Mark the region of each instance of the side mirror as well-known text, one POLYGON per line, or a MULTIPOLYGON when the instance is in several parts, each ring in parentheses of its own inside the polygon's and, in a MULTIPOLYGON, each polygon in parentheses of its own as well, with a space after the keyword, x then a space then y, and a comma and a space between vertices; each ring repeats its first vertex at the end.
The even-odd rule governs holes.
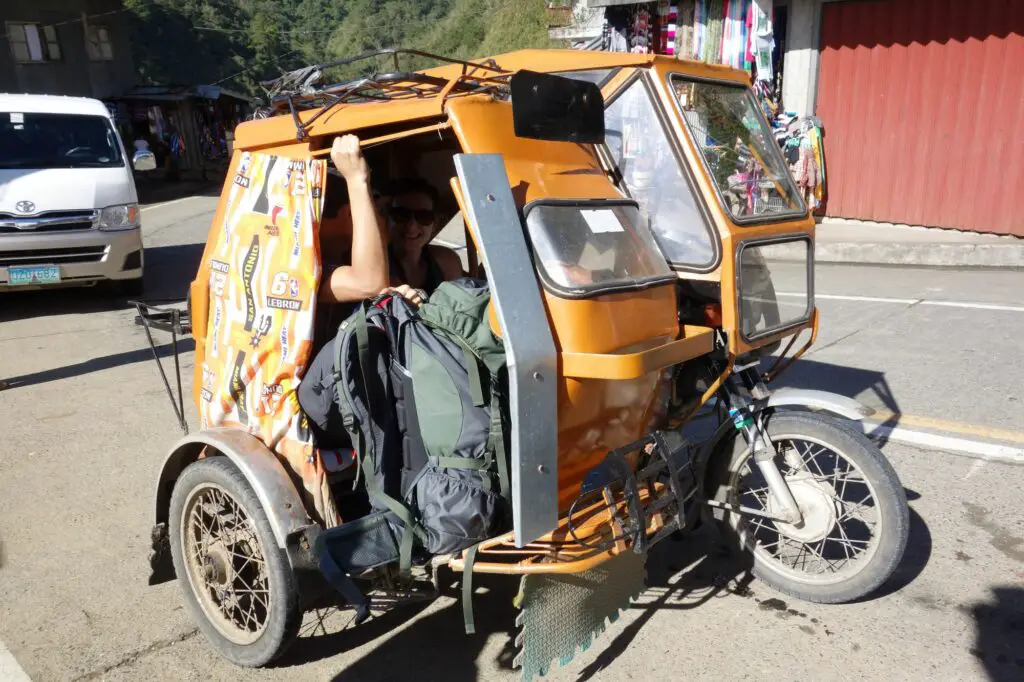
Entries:
POLYGON ((518 137, 550 141, 563 141, 590 144, 602 144, 605 136, 604 103, 600 89, 593 83, 559 76, 528 71, 519 71, 510 78, 510 86, 515 133, 518 137))
POLYGON ((133 169, 140 172, 151 171, 157 168, 155 155, 147 149, 145 150, 136 150, 132 161, 133 169))

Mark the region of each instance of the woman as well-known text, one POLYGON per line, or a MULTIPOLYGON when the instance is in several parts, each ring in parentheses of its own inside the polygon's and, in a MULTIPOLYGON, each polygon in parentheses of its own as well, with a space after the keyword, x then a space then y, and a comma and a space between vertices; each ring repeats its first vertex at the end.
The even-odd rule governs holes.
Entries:
POLYGON ((395 286, 403 284, 430 294, 444 281, 457 279, 463 276, 461 260, 454 251, 446 247, 430 243, 435 236, 437 216, 435 211, 437 192, 431 184, 421 179, 404 179, 393 182, 387 194, 390 198, 387 205, 390 274, 391 284, 395 286))
POLYGON ((388 287, 388 264, 383 234, 371 189, 369 168, 354 135, 334 139, 330 158, 344 181, 344 185, 329 182, 325 199, 324 233, 321 238, 321 257, 324 269, 318 300, 317 329, 314 334, 314 344, 320 347, 299 385, 297 395, 299 403, 306 415, 318 446, 326 449, 349 446, 348 437, 333 398, 333 391, 323 389, 324 381, 334 373, 334 345, 328 342, 337 330, 337 325, 354 310, 359 301, 374 297, 385 290, 392 290, 419 306, 423 299, 408 286, 388 287))

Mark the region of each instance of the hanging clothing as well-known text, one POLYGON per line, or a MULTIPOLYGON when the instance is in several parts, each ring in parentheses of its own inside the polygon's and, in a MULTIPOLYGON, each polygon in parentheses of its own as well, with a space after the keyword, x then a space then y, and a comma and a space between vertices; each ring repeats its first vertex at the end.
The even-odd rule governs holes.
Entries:
POLYGON ((679 7, 677 37, 677 56, 686 59, 692 59, 694 54, 695 28, 695 13, 697 4, 695 0, 681 0, 679 7))
POLYGON ((721 62, 722 47, 724 24, 724 0, 709 0, 707 9, 706 36, 703 48, 702 60, 713 64, 721 62))

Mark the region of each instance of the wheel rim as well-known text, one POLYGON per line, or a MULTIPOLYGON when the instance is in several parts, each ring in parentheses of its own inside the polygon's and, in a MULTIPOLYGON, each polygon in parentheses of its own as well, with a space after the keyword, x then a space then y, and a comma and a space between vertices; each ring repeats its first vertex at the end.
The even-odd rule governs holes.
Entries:
POLYGON ((181 519, 181 547, 191 588, 207 618, 227 640, 240 645, 248 645, 259 639, 269 623, 270 607, 270 587, 265 556, 253 522, 240 503, 225 488, 213 483, 204 483, 195 487, 187 497, 181 519))
MULTIPOLYGON (((816 438, 797 434, 771 436, 778 452, 775 462, 791 489, 805 519, 799 527, 763 517, 744 515, 736 526, 746 547, 753 546, 753 551, 762 566, 789 579, 804 583, 826 585, 847 581, 866 567, 877 551, 882 537, 882 514, 875 489, 854 462, 839 449, 816 438)), ((767 490, 767 485, 749 455, 733 474, 730 487, 731 503, 776 514, 779 510, 767 490)))

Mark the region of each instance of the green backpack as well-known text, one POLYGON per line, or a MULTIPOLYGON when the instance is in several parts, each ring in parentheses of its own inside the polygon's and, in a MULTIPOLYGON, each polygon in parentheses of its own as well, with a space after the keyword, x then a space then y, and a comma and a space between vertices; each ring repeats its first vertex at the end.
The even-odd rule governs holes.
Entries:
POLYGON ((490 295, 485 281, 466 278, 441 284, 418 311, 399 296, 383 297, 361 308, 343 323, 335 340, 336 360, 332 387, 357 453, 371 504, 377 513, 330 531, 325 541, 336 562, 348 572, 398 559, 403 570, 409 567, 414 546, 432 555, 460 552, 507 530, 511 511, 508 454, 507 368, 503 344, 490 330, 487 312, 490 295))

